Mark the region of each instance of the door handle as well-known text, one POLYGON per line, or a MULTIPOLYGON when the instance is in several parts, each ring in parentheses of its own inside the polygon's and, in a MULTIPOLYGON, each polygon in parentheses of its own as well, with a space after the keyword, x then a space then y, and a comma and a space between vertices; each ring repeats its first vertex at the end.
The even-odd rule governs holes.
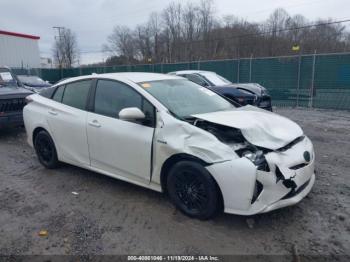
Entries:
POLYGON ((49 110, 49 114, 53 115, 57 115, 58 114, 57 111, 53 110, 55 109, 50 109, 52 110, 49 110))
POLYGON ((97 128, 101 127, 101 126, 97 120, 92 120, 94 121, 91 121, 88 123, 90 126, 97 127, 97 128))

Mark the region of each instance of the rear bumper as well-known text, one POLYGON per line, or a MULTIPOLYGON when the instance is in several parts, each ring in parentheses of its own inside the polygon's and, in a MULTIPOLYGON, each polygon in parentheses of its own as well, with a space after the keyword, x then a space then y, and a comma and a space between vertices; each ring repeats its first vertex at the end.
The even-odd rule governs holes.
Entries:
POLYGON ((14 127, 23 125, 23 112, 21 111, 18 112, 8 113, 1 115, 0 116, 0 128, 10 127, 14 127))

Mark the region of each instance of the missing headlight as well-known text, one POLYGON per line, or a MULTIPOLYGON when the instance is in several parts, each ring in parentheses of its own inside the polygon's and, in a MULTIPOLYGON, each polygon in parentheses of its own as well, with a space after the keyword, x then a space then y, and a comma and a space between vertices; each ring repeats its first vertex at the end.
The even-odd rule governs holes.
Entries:
POLYGON ((241 149, 236 151, 237 154, 241 157, 245 157, 254 163, 255 166, 257 166, 257 169, 262 171, 269 172, 270 172, 270 169, 263 152, 262 150, 257 150, 254 148, 249 148, 253 150, 248 150, 248 148, 246 148, 245 149, 241 149), (257 151, 252 151, 255 149, 257 151))
POLYGON ((260 150, 256 151, 257 152, 246 151, 242 153, 242 157, 246 157, 247 158, 254 163, 257 167, 257 169, 266 172, 270 172, 270 169, 269 164, 268 164, 264 155, 264 152, 260 150))
POLYGON ((264 156, 262 151, 259 150, 255 152, 247 151, 243 152, 242 156, 247 158, 253 162, 254 164, 258 166, 260 163, 264 161, 264 156))

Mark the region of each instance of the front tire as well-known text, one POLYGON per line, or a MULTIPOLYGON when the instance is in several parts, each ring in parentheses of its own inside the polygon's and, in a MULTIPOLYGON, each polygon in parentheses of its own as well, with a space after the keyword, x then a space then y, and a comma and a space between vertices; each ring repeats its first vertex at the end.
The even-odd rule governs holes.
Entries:
POLYGON ((40 163, 45 167, 49 169, 53 169, 57 167, 58 167, 59 163, 57 156, 57 152, 53 141, 51 137, 47 131, 41 130, 35 137, 34 143, 34 147, 40 163))
POLYGON ((208 219, 214 216, 220 207, 220 198, 216 183, 210 174, 201 164, 191 161, 182 161, 175 164, 170 171, 167 178, 167 190, 170 197, 175 206, 185 214, 191 217, 201 219, 203 220, 208 219))

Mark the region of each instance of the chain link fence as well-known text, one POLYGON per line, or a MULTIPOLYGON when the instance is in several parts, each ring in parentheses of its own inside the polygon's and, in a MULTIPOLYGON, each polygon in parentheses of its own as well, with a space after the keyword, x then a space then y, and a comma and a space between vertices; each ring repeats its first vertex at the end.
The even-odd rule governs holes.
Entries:
POLYGON ((55 82, 61 79, 71 77, 96 73, 129 72, 151 72, 166 73, 181 70, 204 70, 213 71, 221 75, 235 83, 244 83, 251 82, 258 83, 266 87, 272 96, 273 106, 285 106, 350 110, 350 53, 337 53, 335 54, 325 54, 303 55, 276 57, 233 59, 227 60, 201 61, 180 63, 164 64, 129 65, 105 67, 86 67, 67 69, 14 69, 15 73, 37 75, 50 82, 55 82))

